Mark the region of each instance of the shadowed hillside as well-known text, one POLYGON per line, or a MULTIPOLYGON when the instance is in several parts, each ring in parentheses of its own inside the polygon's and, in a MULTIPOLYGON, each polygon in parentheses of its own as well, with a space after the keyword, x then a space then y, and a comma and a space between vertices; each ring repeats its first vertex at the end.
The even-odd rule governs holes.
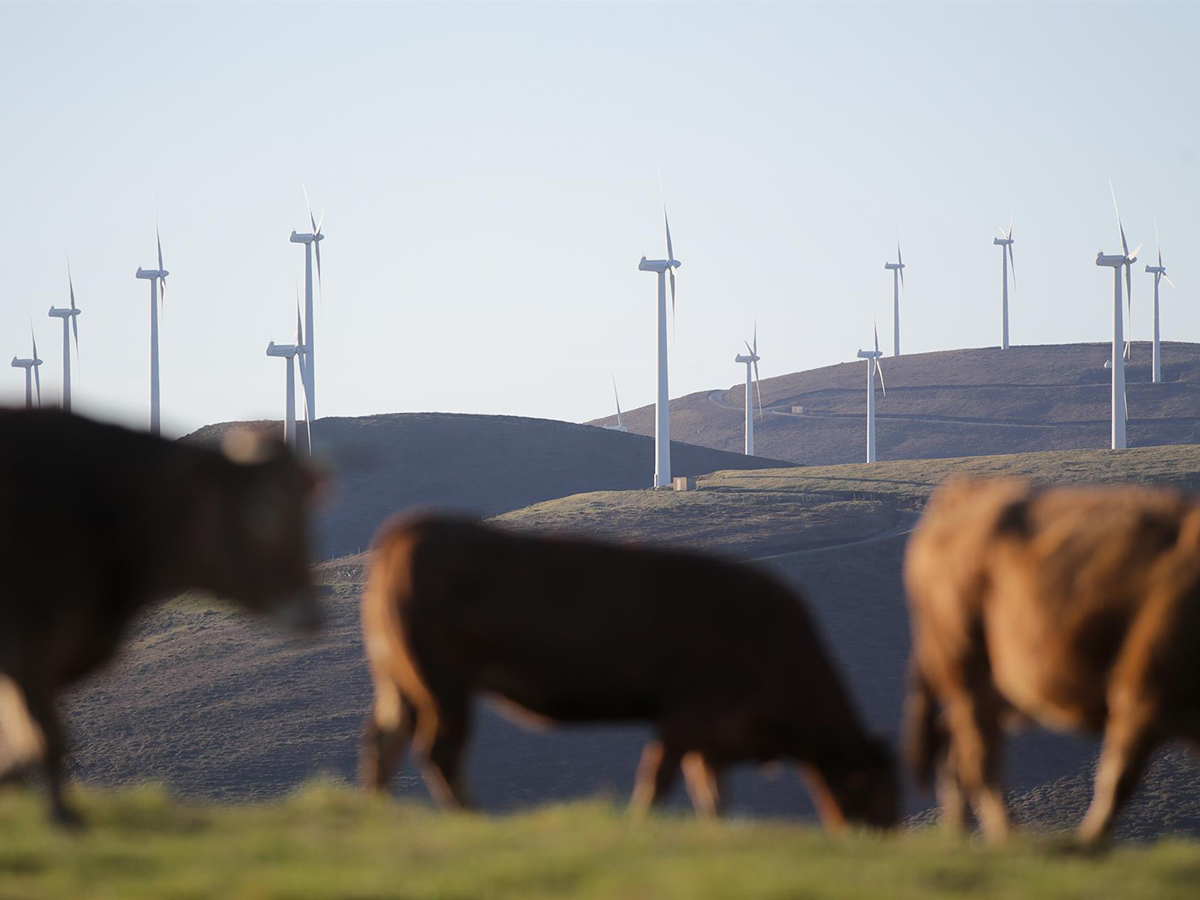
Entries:
MULTIPOLYGON (((377 526, 392 513, 417 504, 489 516, 548 499, 594 490, 627 490, 649 486, 654 473, 652 438, 559 421, 509 416, 415 413, 346 418, 322 418, 312 426, 315 455, 332 467, 337 480, 331 501, 322 511, 318 525, 318 556, 325 559, 367 548, 377 526)), ((760 468, 782 464, 778 461, 672 441, 672 466, 674 475, 700 475, 723 469, 760 468)), ((183 439, 203 443, 216 442, 232 428, 246 425, 281 428, 277 422, 211 424, 183 439)))
MULTIPOLYGON (((526 529, 581 532, 680 545, 756 560, 802 590, 872 727, 895 739, 904 689, 909 633, 899 573, 905 538, 920 505, 937 483, 953 472, 1022 473, 1046 482, 1147 481, 1200 490, 1200 446, 1178 446, 1125 451, 1075 451, 982 458, 716 473, 701 479, 699 492, 600 492, 548 501, 501 517, 502 523, 526 529)), ((77 743, 74 771, 88 781, 112 784, 153 777, 190 796, 236 798, 274 796, 323 769, 349 777, 354 773, 359 727, 371 697, 356 617, 362 558, 324 563, 318 575, 333 588, 330 627, 321 640, 309 643, 282 639, 249 620, 193 602, 176 602, 148 617, 117 669, 87 686, 70 703, 69 717, 77 743)), ((509 724, 484 704, 479 713, 468 763, 473 792, 486 810, 504 810, 600 793, 622 799, 630 788, 646 730, 634 727, 569 728, 538 735, 509 724)), ((1095 742, 1034 731, 1011 741, 1006 783, 1017 795, 1017 813, 1027 821, 1058 826, 1085 801, 1095 742)), ((1200 790, 1191 764, 1169 756, 1163 778, 1143 791, 1119 824, 1120 833, 1140 836, 1167 829, 1200 832, 1200 790)), ((811 817, 811 805, 797 778, 788 769, 773 778, 746 767, 733 773, 730 795, 734 812, 811 817)), ((402 795, 425 796, 411 763, 395 782, 402 795)), ((928 806, 930 798, 910 794, 905 808, 915 814, 928 806)))
MULTIPOLYGON (((876 396, 878 459, 941 458, 1109 446, 1110 373, 1103 366, 1110 352, 1108 344, 1071 344, 945 351, 882 359, 888 394, 876 396)), ((756 424, 755 448, 765 456, 813 465, 863 461, 865 452, 865 361, 857 361, 766 379, 761 384, 764 418, 756 424)), ((1163 343, 1163 384, 1151 384, 1149 343, 1135 341, 1127 370, 1129 414, 1128 441, 1130 446, 1200 443, 1200 344, 1169 342, 1163 343)), ((744 384, 693 394, 671 401, 672 433, 692 443, 735 452, 743 444, 744 384)), ((632 432, 653 434, 653 406, 625 412, 623 421, 632 432)))

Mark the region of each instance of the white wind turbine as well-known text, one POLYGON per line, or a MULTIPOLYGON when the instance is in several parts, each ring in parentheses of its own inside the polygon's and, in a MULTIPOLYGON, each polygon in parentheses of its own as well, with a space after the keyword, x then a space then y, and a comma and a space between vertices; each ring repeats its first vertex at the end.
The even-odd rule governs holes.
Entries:
POLYGON ((318 288, 321 280, 321 264, 320 243, 324 238, 321 229, 324 212, 319 220, 314 217, 306 190, 302 184, 308 213, 310 218, 311 232, 299 233, 293 230, 289 238, 290 242, 304 244, 305 248, 305 284, 304 333, 307 337, 307 343, 301 351, 301 374, 309 404, 308 409, 312 417, 316 418, 315 395, 315 354, 313 292, 313 258, 315 252, 318 288))
POLYGON ((880 384, 886 397, 886 388, 879 359, 883 355, 879 348, 877 323, 874 328, 874 341, 875 349, 871 351, 858 350, 857 357, 868 360, 867 381, 867 463, 876 462, 875 402, 874 387, 874 375, 878 373, 880 384))
POLYGON ((1145 272, 1154 274, 1153 334, 1152 369, 1152 379, 1154 383, 1161 383, 1161 361, 1159 303, 1159 289, 1160 281, 1165 280, 1174 290, 1175 286, 1168 276, 1162 262, 1162 257, 1157 224, 1155 224, 1155 231, 1157 255, 1157 266, 1145 266, 1145 272))
POLYGON ((1113 331, 1111 359, 1109 363, 1111 371, 1111 449, 1122 449, 1126 448, 1126 421, 1128 412, 1125 381, 1123 339, 1121 268, 1125 268, 1126 297, 1131 290, 1131 266, 1136 260, 1141 244, 1130 254, 1114 193, 1110 182, 1122 246, 1122 254, 1106 255, 1102 250, 1096 255, 1095 265, 1114 268, 1113 331))
POLYGON ((68 260, 68 274, 70 298, 70 308, 64 308, 50 307, 48 316, 63 319, 63 367, 62 408, 69 412, 71 408, 71 378, 70 355, 70 337, 73 332, 77 359, 79 352, 77 318, 81 311, 77 307, 73 287, 73 283, 68 260))
POLYGON ((993 244, 1001 246, 1002 250, 1002 336, 1001 349, 1009 349, 1009 321, 1008 310, 1009 272, 1011 268, 1013 284, 1015 288, 1015 262, 1013 258, 1013 218, 1010 213, 1010 224, 1006 233, 1002 226, 999 230, 1002 237, 993 239, 993 244))
POLYGON ((156 220, 157 269, 151 270, 138 267, 135 278, 150 281, 150 406, 149 427, 152 434, 159 435, 160 429, 159 335, 159 304, 165 301, 165 279, 170 272, 164 269, 159 227, 156 220))
POLYGON ((674 256, 666 208, 664 198, 664 221, 666 232, 667 259, 649 261, 644 255, 639 262, 639 270, 657 272, 658 296, 657 323, 657 388, 655 414, 655 460, 654 487, 671 486, 671 469, 669 415, 668 371, 666 312, 666 280, 669 272, 670 282, 672 315, 675 307, 675 271, 681 264, 674 256))
POLYGON ((38 356, 36 344, 36 338, 33 332, 32 320, 30 326, 32 349, 32 357, 22 359, 14 356, 11 363, 12 367, 25 369, 25 407, 30 410, 33 406, 33 384, 36 383, 37 397, 37 406, 41 407, 40 380, 39 367, 43 362, 38 356))
MULTIPOLYGON (((286 359, 286 376, 284 426, 284 435, 286 444, 294 449, 297 443, 295 407, 295 375, 294 358, 305 351, 299 308, 297 303, 296 335, 294 344, 277 344, 272 340, 266 349, 266 356, 286 359)), ((311 454, 311 426, 310 407, 307 388, 302 375, 301 379, 305 397, 305 421, 308 434, 309 451, 311 454)))
POLYGON ((615 376, 613 376, 614 397, 616 405, 617 425, 608 425, 602 426, 608 430, 613 430, 625 433, 629 430, 623 425, 622 414, 619 402, 619 397, 615 380, 615 376))
POLYGON ((899 297, 904 278, 903 273, 905 266, 902 261, 902 257, 899 239, 897 239, 897 263, 885 262, 885 269, 893 271, 894 293, 894 356, 898 357, 900 353, 900 326, 899 297))
POLYGON ((744 341, 748 354, 738 354, 735 358, 735 362, 745 364, 746 368, 745 399, 745 436, 744 449, 745 455, 754 456, 754 429, 753 410, 754 406, 752 388, 757 391, 758 399, 759 418, 762 419, 762 408, 761 391, 759 387, 758 363, 760 359, 757 352, 756 324, 753 339, 753 345, 744 341), (752 367, 753 369, 753 385, 752 382, 752 367))

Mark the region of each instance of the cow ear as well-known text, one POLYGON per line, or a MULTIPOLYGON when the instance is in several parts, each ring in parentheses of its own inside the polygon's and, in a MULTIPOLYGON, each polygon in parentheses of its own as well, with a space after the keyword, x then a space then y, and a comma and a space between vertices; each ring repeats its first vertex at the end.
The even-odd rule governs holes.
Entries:
POLYGON ((224 436, 221 443, 221 451, 230 461, 243 465, 252 465, 261 463, 269 459, 272 454, 269 440, 259 431, 248 428, 235 428, 224 436))

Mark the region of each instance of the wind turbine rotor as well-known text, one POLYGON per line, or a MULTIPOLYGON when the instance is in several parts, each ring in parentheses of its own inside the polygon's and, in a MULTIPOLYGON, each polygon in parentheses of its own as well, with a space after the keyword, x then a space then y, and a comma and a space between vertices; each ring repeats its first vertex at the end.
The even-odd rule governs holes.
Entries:
POLYGON ((753 348, 747 343, 747 347, 751 354, 751 358, 754 371, 754 380, 758 401, 759 420, 762 421, 763 415, 763 407, 761 393, 758 364, 759 359, 756 349, 756 335, 753 348))

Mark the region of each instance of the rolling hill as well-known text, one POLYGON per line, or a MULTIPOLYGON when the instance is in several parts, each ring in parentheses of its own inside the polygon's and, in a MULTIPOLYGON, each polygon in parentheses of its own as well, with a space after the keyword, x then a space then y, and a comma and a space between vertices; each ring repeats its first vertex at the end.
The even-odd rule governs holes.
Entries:
MULTIPOLYGON (((882 359, 888 394, 876 397, 878 459, 940 458, 1106 447, 1109 443, 1109 373, 1103 366, 1110 353, 1108 344, 1071 344, 945 351, 882 359)), ((865 363, 857 361, 762 380, 763 420, 756 425, 755 448, 762 455, 809 465, 824 465, 862 461, 865 450, 865 363)), ((1128 370, 1129 446, 1200 443, 1200 344, 1163 342, 1163 384, 1151 384, 1149 343, 1135 341, 1128 370)), ((744 385, 692 394, 671 401, 672 435, 696 444, 736 452, 743 444, 744 385)), ((634 433, 653 434, 653 406, 645 406, 624 414, 624 424, 634 433)), ((593 424, 608 424, 615 420, 604 417, 593 424)))
MULTIPOLYGON (((653 480, 653 440, 644 436, 551 420, 508 416, 416 413, 320 419, 313 426, 315 456, 333 470, 336 486, 317 523, 318 558, 341 556, 367 547, 377 526, 392 513, 410 506, 429 506, 487 517, 545 500, 586 491, 642 489, 653 480)), ((672 441, 673 475, 700 475, 723 469, 760 468, 787 463, 672 441)), ((182 440, 209 444, 218 442, 230 429, 241 427, 282 428, 278 422, 235 422, 206 426, 182 440)))
MULTIPOLYGON (((701 479, 698 492, 604 491, 551 500, 499 516, 499 522, 515 528, 593 533, 633 540, 664 542, 754 560, 801 588, 848 679, 855 698, 876 730, 897 736, 909 636, 899 572, 906 531, 934 485, 952 472, 1023 473, 1043 481, 1144 481, 1200 490, 1200 446, 1176 446, 1125 451, 1067 451, 1007 456, 714 473, 701 479)), ((77 745, 73 771, 88 782, 112 784, 153 778, 188 796, 235 799, 276 796, 320 771, 353 776, 359 729, 371 695, 358 632, 356 603, 362 556, 327 562, 317 571, 332 590, 330 627, 319 642, 288 641, 244 617, 195 601, 175 601, 146 618, 119 665, 74 696, 68 710, 77 745)), ((468 765, 475 794, 485 809, 497 811, 600 793, 621 798, 629 789, 646 731, 638 727, 571 728, 540 735, 522 730, 482 706, 468 765)), ((1023 820, 1053 826, 1068 822, 1085 799, 1094 741, 1032 732, 1011 742, 1007 781, 1023 820)), ((1123 835, 1144 836, 1167 830, 1200 831, 1200 795, 1190 763, 1169 754, 1156 764, 1155 776, 1120 824, 1123 835)), ((733 810, 741 815, 811 816, 811 805, 798 779, 742 770, 732 780, 733 810)), ((425 796, 411 763, 395 783, 401 795, 425 796)), ((909 793, 907 810, 919 814, 931 801, 909 793)))

